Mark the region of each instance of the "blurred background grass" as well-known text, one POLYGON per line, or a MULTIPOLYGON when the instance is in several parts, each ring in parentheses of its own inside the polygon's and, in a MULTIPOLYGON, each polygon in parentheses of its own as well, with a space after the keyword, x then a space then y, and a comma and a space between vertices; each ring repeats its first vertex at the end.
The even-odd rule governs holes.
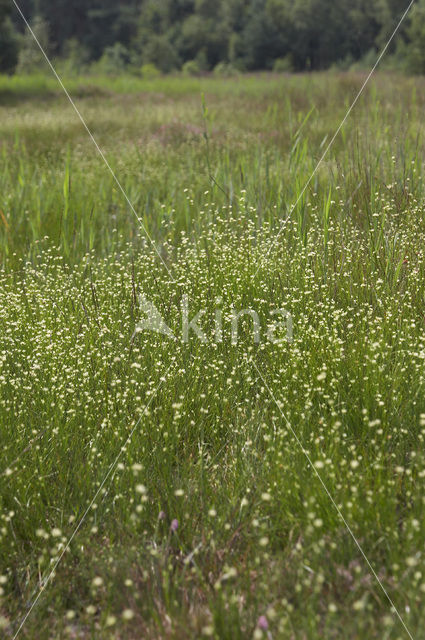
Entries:
MULTIPOLYGON (((184 229, 191 232, 204 223, 208 202, 237 208, 239 191, 246 190, 246 206, 259 226, 264 220, 277 225, 296 199, 362 83, 365 75, 336 73, 304 76, 267 74, 228 79, 160 78, 148 81, 131 78, 91 78, 65 81, 80 111, 149 232, 160 244, 184 229)), ((65 260, 73 262, 92 249, 106 255, 114 242, 111 233, 114 228, 124 240, 134 240, 140 233, 137 221, 72 108, 52 77, 0 77, 0 263, 11 269, 19 256, 30 257, 35 250, 34 241, 48 236, 50 244, 60 246, 65 260)), ((327 193, 330 187, 340 184, 348 215, 358 217, 370 199, 371 189, 386 190, 388 182, 396 182, 401 197, 406 178, 417 182, 419 174, 412 174, 412 161, 420 163, 425 85, 423 80, 383 74, 373 78, 300 203, 305 208, 311 192, 327 193), (396 164, 392 158, 395 146, 398 152, 396 164)))

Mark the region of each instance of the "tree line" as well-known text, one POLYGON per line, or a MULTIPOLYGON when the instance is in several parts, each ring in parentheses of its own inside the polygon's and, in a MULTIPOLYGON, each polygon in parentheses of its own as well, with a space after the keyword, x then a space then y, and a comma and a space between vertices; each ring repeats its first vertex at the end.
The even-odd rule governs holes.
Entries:
MULTIPOLYGON (((77 72, 91 67, 108 72, 151 70, 166 73, 181 69, 193 75, 214 70, 223 72, 264 70, 291 71, 320 70, 335 66, 349 68, 357 63, 368 67, 376 57, 376 52, 384 45, 407 6, 407 0, 121 0, 20 0, 19 5, 49 55, 67 65, 67 70, 77 72)), ((0 0, 0 72, 32 71, 42 63, 31 36, 25 32, 24 23, 11 0, 0 0)), ((412 72, 425 73, 425 0, 417 0, 392 45, 389 53, 393 64, 412 72)))

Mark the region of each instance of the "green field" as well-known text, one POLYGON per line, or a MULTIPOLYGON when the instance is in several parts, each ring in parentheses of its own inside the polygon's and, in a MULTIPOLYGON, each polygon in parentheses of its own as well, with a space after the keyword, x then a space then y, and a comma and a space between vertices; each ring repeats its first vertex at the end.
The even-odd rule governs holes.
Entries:
POLYGON ((294 639, 425 639, 425 228, 424 185, 425 81, 382 73, 372 78, 308 186, 302 191, 365 78, 363 74, 260 75, 224 79, 172 77, 146 81, 129 77, 72 79, 65 84, 136 211, 132 210, 54 77, 0 77, 0 637, 41 640, 57 638, 294 639), (142 297, 154 304, 178 339, 136 329, 143 319, 142 297), (272 311, 283 308, 292 315, 293 341, 264 339, 272 311), (181 341, 181 304, 189 299, 191 319, 201 308, 205 342, 190 331, 189 340, 181 341), (232 309, 255 309, 261 321, 261 340, 253 341, 253 321, 244 315, 236 345, 231 340, 232 309), (222 342, 216 339, 217 308, 223 321, 222 342))

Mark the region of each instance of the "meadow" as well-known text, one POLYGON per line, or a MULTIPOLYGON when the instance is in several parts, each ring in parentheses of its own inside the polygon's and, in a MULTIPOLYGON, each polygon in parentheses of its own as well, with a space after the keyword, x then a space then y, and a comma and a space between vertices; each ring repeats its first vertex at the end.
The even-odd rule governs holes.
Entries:
POLYGON ((0 635, 5 638, 226 639, 425 639, 425 227, 423 187, 425 80, 382 73, 374 76, 306 189, 302 191, 365 78, 364 74, 331 72, 301 75, 265 74, 227 78, 70 78, 64 82, 135 209, 136 217, 54 77, 0 77, 0 635), (140 297, 147 297, 178 336, 184 295, 190 300, 191 317, 202 308, 205 343, 192 332, 187 343, 137 328, 143 318, 140 297), (285 307, 293 320, 293 340, 254 342, 250 317, 242 318, 238 343, 231 343, 228 326, 233 308, 257 310, 265 334, 271 311, 285 307), (213 340, 217 307, 224 318, 222 341, 213 340))

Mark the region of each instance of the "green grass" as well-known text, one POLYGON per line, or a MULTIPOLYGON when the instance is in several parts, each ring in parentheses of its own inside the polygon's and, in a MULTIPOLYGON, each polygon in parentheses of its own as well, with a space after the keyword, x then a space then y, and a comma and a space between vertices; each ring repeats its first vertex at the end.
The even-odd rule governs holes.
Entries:
POLYGON ((69 79, 66 84, 156 246, 151 245, 72 109, 53 81, 45 77, 0 79, 0 423, 0 624, 2 637, 12 638, 58 559, 60 563, 21 630, 22 638, 202 638, 237 639, 406 638, 407 634, 300 447, 301 442, 415 640, 425 638, 424 480, 425 476, 425 226, 423 188, 424 81, 383 74, 373 78, 302 198, 300 193, 365 77, 358 74, 328 74, 297 76, 261 75, 227 80, 170 78, 148 81, 126 77, 69 79), (204 308, 205 344, 192 333, 187 343, 135 328, 142 318, 141 294, 153 302, 177 337, 181 332, 181 301, 189 295, 191 316, 204 308), (274 344, 264 338, 272 309, 286 308, 293 317, 293 341, 274 344), (253 343, 250 319, 241 320, 238 344, 230 341, 232 309, 255 309, 260 316, 262 341, 253 343), (223 316, 223 343, 214 341, 214 319, 218 307, 223 316), (260 615, 268 618, 268 633, 256 626, 260 615), (63 558, 63 548, 85 515, 63 558))

